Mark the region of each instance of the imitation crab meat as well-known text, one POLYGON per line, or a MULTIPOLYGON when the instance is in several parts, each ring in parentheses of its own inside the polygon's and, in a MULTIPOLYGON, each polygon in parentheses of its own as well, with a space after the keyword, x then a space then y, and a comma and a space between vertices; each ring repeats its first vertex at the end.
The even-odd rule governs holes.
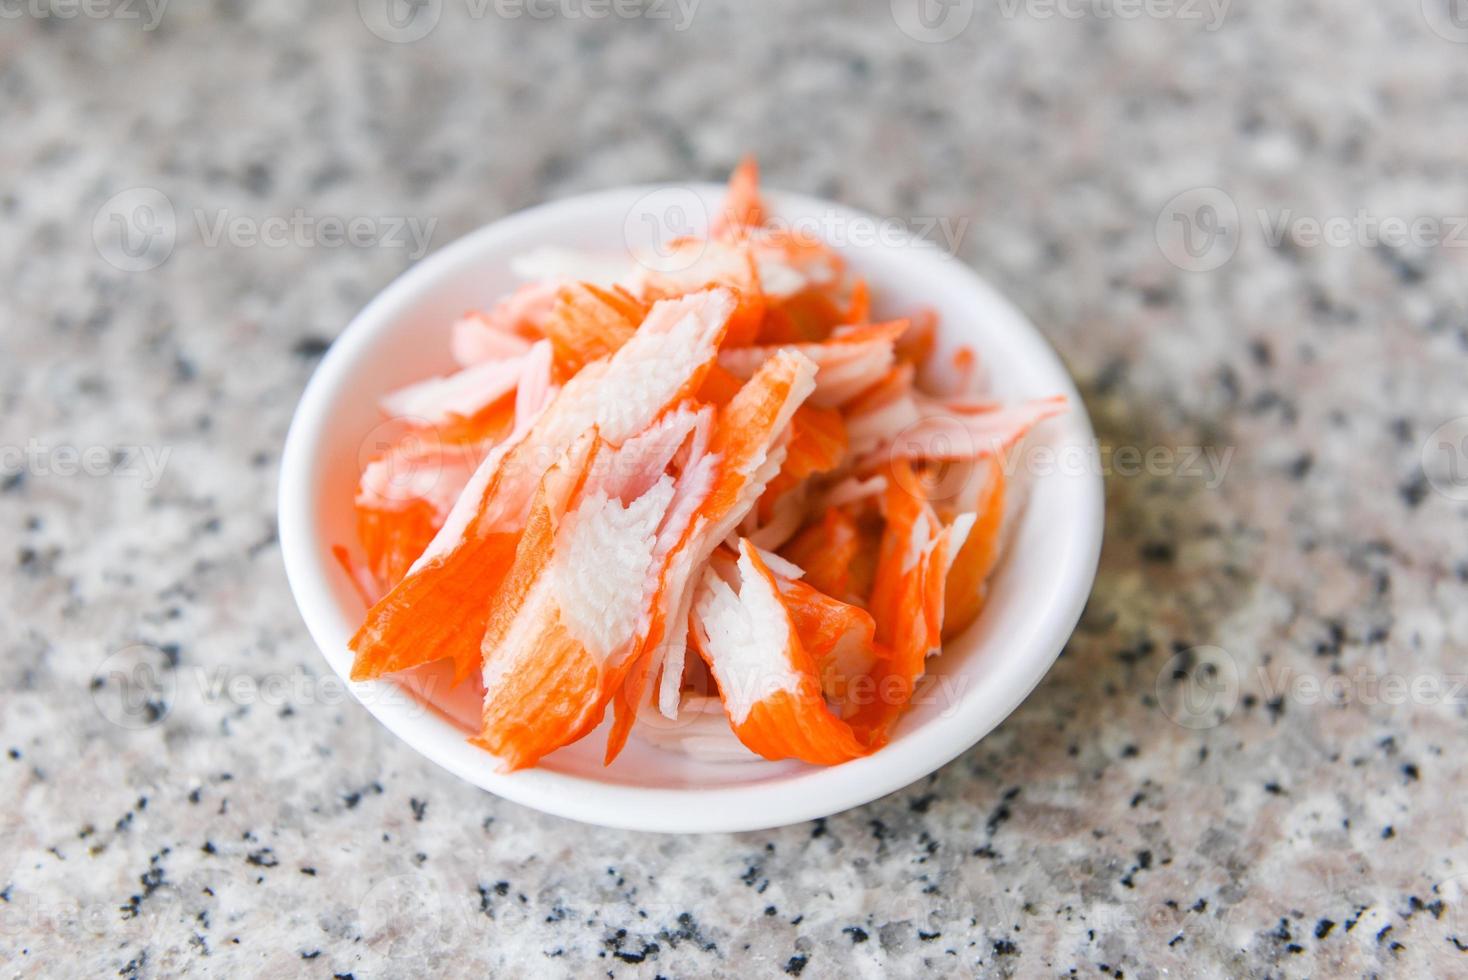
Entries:
POLYGON ((900 319, 873 319, 873 292, 826 243, 778 226, 759 194, 757 168, 748 160, 737 168, 708 236, 664 242, 654 263, 563 252, 525 256, 513 267, 527 281, 507 295, 445 327, 455 369, 385 395, 383 437, 372 441, 354 498, 358 541, 335 549, 370 605, 351 643, 354 681, 373 680, 441 661, 483 693, 479 728, 470 738, 508 770, 532 766, 559 748, 604 729, 608 765, 639 730, 649 746, 721 761, 770 759, 836 766, 885 746, 942 642, 978 618, 1023 493, 1009 461, 1026 435, 1066 408, 1063 397, 1002 402, 984 391, 984 367, 968 347, 941 356, 936 313, 913 309, 900 319))

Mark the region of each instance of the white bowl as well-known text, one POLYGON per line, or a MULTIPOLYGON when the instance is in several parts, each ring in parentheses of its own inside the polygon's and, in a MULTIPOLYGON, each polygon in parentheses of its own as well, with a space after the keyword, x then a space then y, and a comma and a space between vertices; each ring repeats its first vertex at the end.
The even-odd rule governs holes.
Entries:
MULTIPOLYGON (((1051 447, 1063 462, 1032 479, 1028 503, 979 621, 930 662, 931 694, 902 718, 889 745, 869 757, 826 769, 795 762, 706 763, 632 739, 612 767, 602 767, 603 731, 545 757, 537 768, 509 774, 497 772, 493 758, 465 741, 476 712, 465 687, 447 695, 443 668, 420 669, 408 680, 349 684, 354 694, 384 725, 427 758, 480 788, 547 813, 612 827, 665 832, 741 831, 773 827, 832 814, 900 789, 952 760, 998 725, 1038 683, 1069 638, 1093 584, 1103 528, 1103 492, 1086 410, 1058 357, 1025 317, 967 267, 939 249, 903 240, 893 224, 826 201, 789 194, 765 194, 774 216, 826 232, 855 272, 870 280, 879 313, 896 315, 928 304, 941 314, 940 348, 972 344, 1003 397, 1068 395, 1070 410, 1036 430, 1027 447, 1051 447), (436 707, 410 692, 434 684, 436 707)), ((361 465, 359 449, 380 420, 375 399, 393 387, 450 369, 449 324, 466 310, 485 306, 514 286, 509 260, 539 246, 625 251, 630 238, 655 237, 653 224, 686 222, 700 206, 706 215, 723 196, 720 185, 692 185, 675 188, 630 187, 557 201, 500 219, 429 256, 389 285, 355 318, 328 351, 300 401, 284 448, 279 501, 280 539, 290 585, 309 630, 333 670, 346 682, 352 661, 347 641, 363 618, 364 605, 331 553, 333 544, 356 546, 352 497, 361 465)))

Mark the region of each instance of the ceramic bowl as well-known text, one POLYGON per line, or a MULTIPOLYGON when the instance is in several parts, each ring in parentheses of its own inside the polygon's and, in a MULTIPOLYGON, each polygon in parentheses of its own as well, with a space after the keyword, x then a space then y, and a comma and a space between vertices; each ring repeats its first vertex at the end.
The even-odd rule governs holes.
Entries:
MULTIPOLYGON (((927 304, 941 314, 940 351, 968 343, 979 353, 997 394, 1007 397, 1069 396, 1069 412, 1040 426, 1027 442, 1026 460, 1051 461, 1030 477, 1029 497, 980 619, 929 662, 926 694, 904 715, 889 745, 869 757, 826 769, 795 762, 702 762, 646 743, 635 734, 613 766, 602 767, 603 731, 550 755, 536 769, 498 773, 494 759, 465 741, 476 713, 471 685, 451 691, 443 668, 426 668, 404 678, 349 685, 370 713, 427 759, 493 794, 551 814, 611 827, 676 833, 755 830, 829 815, 892 793, 937 769, 982 739, 1024 700, 1057 657, 1079 618, 1095 576, 1103 524, 1103 492, 1086 410, 1058 357, 1028 320, 996 290, 944 250, 918 242, 893 223, 826 201, 785 193, 765 194, 774 218, 821 234, 872 287, 878 315, 900 315, 927 304)), ((488 305, 515 285, 510 259, 543 246, 621 253, 705 220, 724 195, 721 185, 622 188, 548 203, 498 220, 431 254, 393 282, 355 317, 325 355, 299 402, 285 446, 279 492, 279 536, 291 588, 312 637, 332 669, 346 682, 352 660, 347 641, 363 618, 364 604, 331 549, 355 543, 353 497, 365 447, 382 422, 376 398, 397 386, 450 370, 449 325, 466 310, 488 305)))

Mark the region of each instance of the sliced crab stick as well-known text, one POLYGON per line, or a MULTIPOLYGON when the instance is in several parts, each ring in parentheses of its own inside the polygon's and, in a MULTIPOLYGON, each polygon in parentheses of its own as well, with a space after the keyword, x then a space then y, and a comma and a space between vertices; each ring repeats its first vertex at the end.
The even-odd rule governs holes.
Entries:
POLYGON ((766 759, 796 758, 812 764, 833 765, 868 754, 866 747, 825 702, 815 661, 803 646, 794 621, 782 598, 775 579, 751 542, 741 540, 737 563, 715 561, 703 570, 694 607, 694 644, 714 675, 733 730, 743 744, 766 759))
POLYGON ((963 506, 977 517, 969 534, 954 556, 945 584, 943 634, 945 638, 955 635, 973 622, 982 610, 987 594, 987 582, 1000 556, 1001 535, 1006 508, 1006 481, 1003 468, 997 460, 979 460, 968 479, 963 506))
POLYGON ((753 233, 750 237, 761 285, 769 302, 782 303, 801 293, 816 290, 834 292, 839 290, 845 265, 840 256, 807 227, 797 225, 784 229, 764 228, 753 233))
POLYGON ((400 580, 433 538, 442 522, 442 515, 431 505, 420 499, 389 507, 377 507, 359 500, 357 504, 357 531, 366 559, 366 569, 373 587, 364 591, 369 605, 387 589, 400 580))
POLYGON ((573 375, 588 364, 617 351, 633 336, 646 314, 648 307, 617 286, 608 289, 587 283, 575 283, 565 287, 559 292, 553 309, 542 325, 543 332, 553 345, 557 364, 567 375, 573 375))
POLYGON ((782 549, 782 555, 805 572, 804 581, 828 596, 839 598, 849 596, 851 568, 860 544, 858 531, 854 520, 838 507, 829 507, 819 522, 809 525, 782 549))
POLYGON ((531 337, 501 329, 487 318, 486 314, 476 311, 466 314, 452 325, 450 337, 451 354, 456 363, 463 367, 471 367, 478 364, 522 356, 527 353, 534 342, 531 337))
POLYGON ((514 257, 509 270, 527 284, 453 324, 450 349, 461 371, 407 386, 383 399, 387 414, 403 418, 366 461, 355 499, 360 549, 337 557, 372 606, 352 642, 356 681, 448 659, 457 682, 477 673, 484 689, 477 743, 508 769, 524 768, 592 731, 614 707, 604 760, 611 764, 638 723, 652 746, 718 760, 785 759, 836 765, 884 746, 941 643, 978 617, 1025 495, 1025 481, 1009 479, 1015 446, 1039 423, 1064 410, 1064 398, 993 402, 978 352, 946 343, 939 357, 936 312, 918 309, 909 321, 873 322, 874 296, 812 224, 774 222, 760 195, 757 164, 747 158, 734 171, 706 239, 685 236, 624 257, 545 247, 514 257))
POLYGON ((362 472, 355 501, 358 534, 367 558, 367 567, 379 586, 378 595, 400 580, 428 546, 444 522, 455 501, 488 448, 487 444, 474 443, 458 444, 440 440, 435 430, 408 429, 382 454, 371 460, 362 472))
POLYGON ((806 404, 797 410, 791 421, 791 433, 784 464, 760 500, 760 519, 767 524, 773 516, 776 504, 780 497, 804 483, 812 475, 831 471, 840 465, 846 454, 848 444, 845 424, 839 412, 806 404))
POLYGON ((800 291, 778 302, 767 302, 767 309, 757 337, 757 343, 764 346, 819 342, 826 340, 838 326, 852 323, 849 310, 823 288, 814 288, 800 291))
POLYGON ((613 449, 601 440, 588 452, 583 436, 543 484, 525 534, 482 641, 485 692, 482 730, 474 741, 500 758, 508 770, 534 764, 541 756, 582 736, 599 722, 607 703, 617 687, 642 623, 647 620, 656 584, 654 554, 659 530, 675 498, 674 479, 664 472, 685 439, 699 422, 700 414, 684 407, 669 414, 648 430, 613 449), (574 485, 569 499, 554 488, 574 485))
POLYGON ((723 207, 711 223, 710 232, 714 238, 726 238, 737 237, 751 229, 759 228, 764 222, 764 209, 758 189, 758 166, 754 158, 746 156, 731 174, 723 207))
POLYGON ((391 395, 383 408, 402 408, 409 416, 402 428, 364 467, 354 504, 357 515, 358 536, 366 556, 366 566, 379 587, 372 594, 379 596, 400 581, 436 537, 470 478, 493 445, 511 435, 517 418, 524 419, 535 413, 548 395, 549 347, 544 342, 511 361, 466 369, 447 380, 437 380, 397 393, 412 404, 393 404, 391 395), (487 389, 477 396, 462 385, 464 376, 480 376, 487 389))
POLYGON ((594 362, 569 381, 526 431, 492 451, 472 477, 435 539, 404 580, 372 608, 350 645, 356 655, 352 676, 359 681, 447 657, 454 661, 456 679, 461 680, 480 666, 480 643, 489 615, 488 607, 511 562, 535 490, 547 469, 582 433, 595 426, 603 440, 617 447, 697 389, 713 362, 736 302, 726 290, 712 290, 656 304, 632 340, 606 360, 594 362))
POLYGON ((860 458, 889 442, 921 418, 912 392, 916 369, 911 363, 898 362, 878 381, 845 406, 844 411, 849 451, 860 458))
MULTIPOLYGON (((894 361, 894 343, 907 327, 907 321, 849 327, 826 342, 792 345, 819 366, 812 404, 823 407, 838 407, 853 399, 883 378, 894 361)), ((720 358, 720 365, 738 377, 748 377, 780 347, 747 347, 724 350, 720 358)))
MULTIPOLYGON (((719 414, 709 452, 719 460, 718 474, 685 541, 673 556, 664 584, 665 608, 675 613, 669 624, 681 623, 691 600, 697 569, 748 513, 783 464, 788 427, 795 412, 814 389, 815 365, 797 351, 785 350, 769 361, 740 391, 719 414)), ((664 645, 658 703, 665 716, 676 717, 685 648, 681 642, 664 645)), ((670 629, 665 635, 676 636, 670 629)))
POLYGON ((1066 404, 1064 395, 1009 405, 993 404, 966 406, 962 403, 946 403, 926 398, 914 399, 917 415, 882 448, 869 453, 857 464, 859 469, 877 465, 891 458, 946 460, 974 459, 1001 455, 1015 445, 1038 423, 1064 412, 1066 404))
POLYGON ((620 751, 635 718, 647 678, 662 671, 655 698, 665 717, 677 716, 686 649, 684 628, 691 608, 698 572, 716 547, 751 509, 783 462, 783 442, 792 416, 813 388, 815 365, 795 351, 788 351, 771 360, 720 409, 705 448, 694 445, 685 469, 692 512, 673 541, 666 542, 652 614, 636 660, 615 703, 616 717, 607 748, 608 761, 620 751))
POLYGON ((553 307, 561 282, 552 280, 528 283, 520 287, 489 310, 469 313, 454 324, 451 335, 451 351, 456 361, 465 367, 523 353, 541 334, 541 326, 553 307))
POLYGON ((874 645, 875 623, 871 615, 861 608, 838 600, 805 582, 788 578, 777 571, 776 576, 782 598, 802 645, 811 656, 821 679, 822 690, 829 702, 854 710, 850 695, 870 673, 880 654, 874 645))
POLYGON ((524 357, 530 352, 528 345, 524 356, 505 360, 487 361, 443 377, 427 379, 397 390, 384 397, 379 404, 388 417, 409 419, 433 426, 450 426, 458 422, 474 419, 492 408, 514 392, 524 367, 524 357))
POLYGON ((973 522, 973 514, 962 514, 946 528, 921 492, 922 485, 904 459, 892 462, 884 502, 886 515, 869 606, 876 625, 876 642, 891 654, 878 662, 869 690, 872 696, 852 720, 853 727, 872 744, 884 743, 893 723, 910 699, 916 683, 924 675, 926 658, 938 652, 941 643, 944 590, 952 556, 961 548, 973 522))
POLYGON ((738 306, 731 320, 725 343, 730 346, 742 346, 751 343, 757 334, 765 311, 765 293, 761 286, 753 250, 747 242, 707 241, 685 237, 669 243, 656 253, 642 257, 629 282, 629 292, 646 302, 683 295, 692 291, 710 288, 726 288, 738 296, 738 306))

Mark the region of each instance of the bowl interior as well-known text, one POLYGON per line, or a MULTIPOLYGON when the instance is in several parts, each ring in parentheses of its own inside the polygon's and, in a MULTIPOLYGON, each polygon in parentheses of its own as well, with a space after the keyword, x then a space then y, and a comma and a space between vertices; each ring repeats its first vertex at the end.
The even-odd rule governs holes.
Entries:
MULTIPOLYGON (((373 714, 434 761, 495 793, 564 815, 611 825, 681 830, 766 826, 828 813, 877 797, 922 776, 968 747, 1007 715, 1043 675, 1073 628, 1093 578, 1101 526, 1100 478, 1091 467, 1058 466, 1032 480, 1028 503, 980 620, 928 664, 930 679, 887 747, 869 758, 826 770, 791 762, 709 763, 655 747, 634 736, 614 765, 602 767, 603 730, 546 758, 538 769, 504 776, 494 770, 494 759, 463 742, 478 713, 472 683, 451 691, 446 670, 429 666, 401 680, 351 686, 373 714)), ((388 434, 376 399, 395 387, 452 369, 448 325, 466 310, 487 306, 517 285, 509 260, 538 247, 553 246, 625 254, 629 243, 658 232, 644 211, 666 220, 668 206, 714 208, 723 188, 697 185, 678 189, 670 206, 666 189, 632 188, 556 202, 496 222, 432 255, 390 286, 357 317, 329 351, 301 402, 288 442, 281 486, 281 537, 291 584, 313 636, 333 669, 345 679, 352 659, 346 642, 363 617, 364 605, 332 554, 333 545, 357 548, 351 502, 361 467, 388 434)), ((813 223, 872 288, 878 314, 896 316, 930 305, 941 316, 940 351, 967 344, 975 348, 997 394, 1006 397, 1070 396, 1070 413, 1040 426, 1027 445, 1055 450, 1058 458, 1088 459, 1093 439, 1083 406, 1056 355, 1019 312, 963 265, 934 247, 904 241, 892 224, 826 202, 793 195, 769 194, 777 219, 813 223)))

